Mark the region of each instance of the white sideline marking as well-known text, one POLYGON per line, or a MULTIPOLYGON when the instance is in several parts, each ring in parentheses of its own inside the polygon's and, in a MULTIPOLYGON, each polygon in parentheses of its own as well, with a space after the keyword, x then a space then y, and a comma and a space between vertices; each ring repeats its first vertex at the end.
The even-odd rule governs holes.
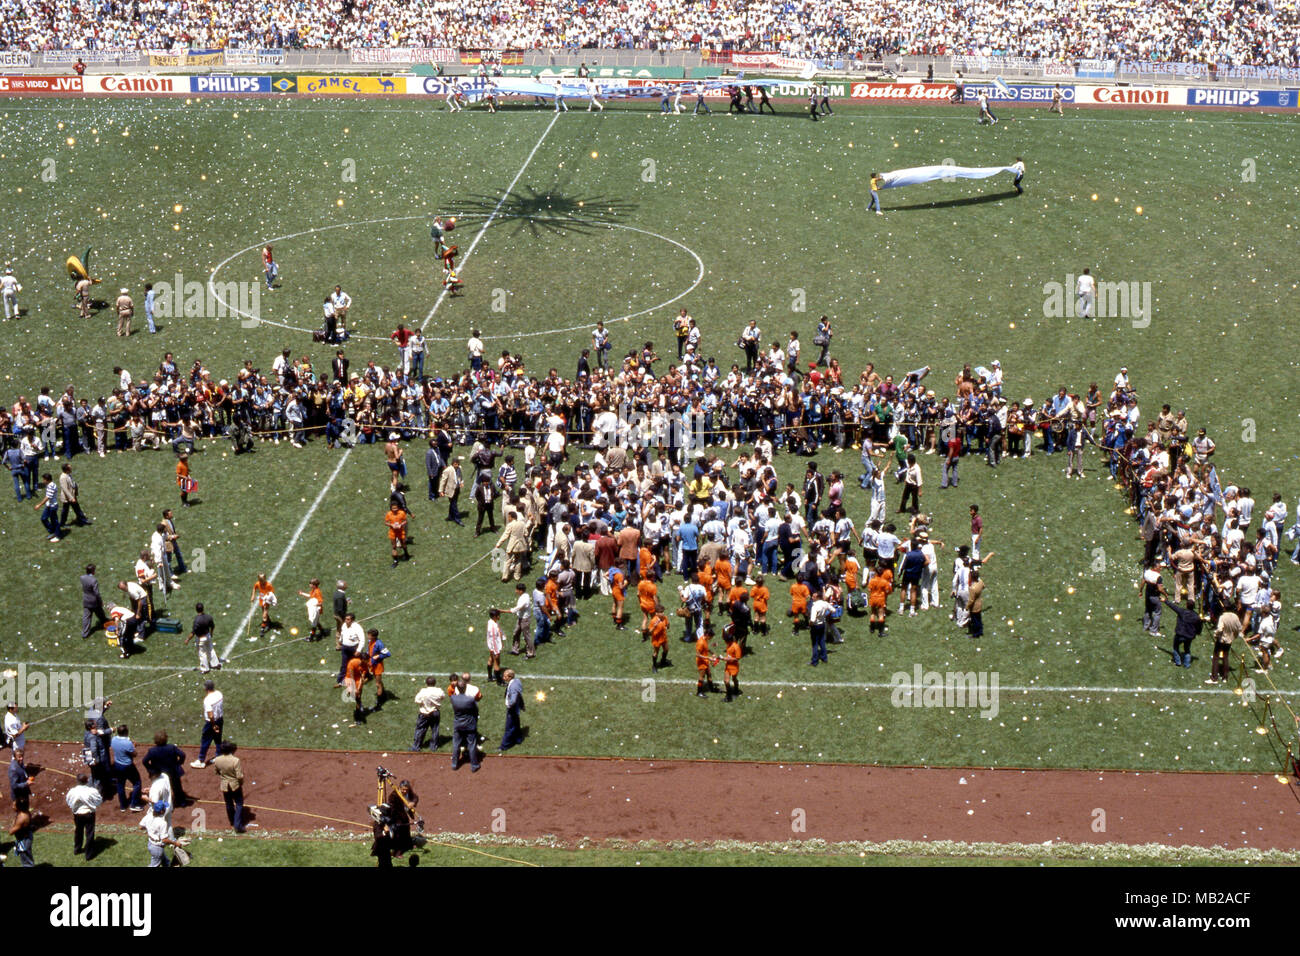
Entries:
MULTIPOLYGON (((495 208, 481 227, 462 258, 462 267, 468 262, 480 240, 496 218, 500 210, 512 192, 561 114, 558 109, 543 133, 526 158, 524 163, 499 200, 495 208)), ((445 286, 421 325, 421 332, 432 319, 449 292, 445 286)))
MULTIPOLYGON (((325 496, 350 456, 354 446, 346 449, 328 479, 299 523, 278 561, 267 577, 272 583, 296 546, 307 524, 317 510, 325 496)), ((223 659, 227 658, 240 641, 253 616, 260 609, 256 603, 252 603, 220 656, 223 659)))
MULTIPOLYGON (((999 692, 1018 693, 1218 695, 1235 696, 1230 689, 1211 687, 1117 687, 1026 685, 999 685, 999 692)), ((694 685, 696 681, 680 678, 665 678, 647 674, 640 677, 531 673, 518 671, 519 676, 525 680, 640 684, 647 679, 670 685, 694 685)), ((785 680, 747 680, 746 686, 798 689, 894 689, 897 685, 887 682, 866 682, 804 681, 789 679, 785 680)), ((113 669, 152 671, 197 672, 197 667, 121 663, 115 662, 89 663, 84 662, 28 662, 29 667, 76 670, 113 669)), ((227 663, 223 672, 265 675, 285 675, 331 677, 337 676, 332 668, 253 668, 227 663)), ((387 676, 423 678, 429 675, 425 672, 404 671, 389 668, 384 671, 387 676)), ((1287 696, 1300 695, 1300 690, 1260 690, 1256 688, 1257 697, 1272 694, 1287 696)))

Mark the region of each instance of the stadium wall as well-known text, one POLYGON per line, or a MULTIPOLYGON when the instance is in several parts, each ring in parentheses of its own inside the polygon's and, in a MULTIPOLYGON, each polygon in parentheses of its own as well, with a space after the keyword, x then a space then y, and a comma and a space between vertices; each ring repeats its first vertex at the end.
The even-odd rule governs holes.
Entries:
MULTIPOLYGON (((202 74, 163 73, 142 70, 134 72, 87 73, 83 76, 20 73, 0 74, 0 96, 51 95, 174 95, 443 96, 448 90, 444 78, 413 73, 291 74, 206 73, 202 74)), ((1274 89, 1195 87, 1177 85, 1063 84, 1059 85, 1063 101, 1074 106, 1295 111, 1300 101, 1300 88, 1274 89)), ((830 81, 831 97, 877 102, 949 104, 958 87, 953 83, 830 81)), ((1012 83, 966 83, 965 102, 973 103, 981 93, 998 106, 1045 106, 1051 102, 1054 85, 1012 83)), ((686 82, 683 68, 643 67, 639 68, 602 68, 597 74, 603 85, 656 86, 686 82)), ((810 81, 768 76, 781 81, 771 90, 776 97, 806 97, 810 81)), ((573 72, 567 69, 537 71, 518 66, 506 68, 511 75, 568 76, 573 72)))

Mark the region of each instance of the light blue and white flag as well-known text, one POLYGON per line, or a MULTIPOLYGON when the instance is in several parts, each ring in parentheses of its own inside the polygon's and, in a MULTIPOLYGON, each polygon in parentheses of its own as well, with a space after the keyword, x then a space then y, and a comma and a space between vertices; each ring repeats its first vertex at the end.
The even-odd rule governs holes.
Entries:
POLYGON ((954 179, 984 179, 1006 172, 1014 175, 1017 171, 1014 166, 990 167, 963 167, 945 164, 941 165, 909 168, 883 173, 880 177, 880 188, 894 188, 919 184, 939 180, 950 181, 954 179))

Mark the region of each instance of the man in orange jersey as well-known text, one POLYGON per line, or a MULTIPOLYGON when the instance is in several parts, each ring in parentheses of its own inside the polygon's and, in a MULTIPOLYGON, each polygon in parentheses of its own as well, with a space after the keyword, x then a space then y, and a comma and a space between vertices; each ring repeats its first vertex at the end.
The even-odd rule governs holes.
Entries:
POLYGON ((265 574, 259 574, 253 588, 251 602, 260 608, 261 614, 260 635, 264 635, 266 631, 271 625, 269 610, 278 604, 273 585, 269 581, 265 574))
POLYGON ((733 577, 733 567, 724 553, 713 563, 714 584, 720 601, 726 601, 732 585, 733 577))
POLYGON ((180 499, 183 507, 190 507, 188 495, 196 489, 196 484, 191 477, 188 462, 188 453, 182 453, 179 457, 176 467, 176 481, 180 491, 180 499))
POLYGON ((805 625, 809 624, 808 610, 809 606, 810 590, 802 577, 798 577, 790 586, 791 606, 788 616, 793 617, 793 630, 798 631, 801 617, 805 625))
POLYGON ((767 621, 768 603, 770 599, 770 590, 766 587, 763 575, 759 574, 755 579, 754 585, 750 590, 750 598, 754 630, 765 635, 769 633, 767 621))
POLYGON ((638 603, 643 616, 641 628, 643 640, 648 639, 650 631, 650 619, 654 615, 657 604, 657 586, 652 578, 643 576, 637 586, 638 603))
POLYGON ((861 572, 860 565, 854 554, 852 547, 843 547, 841 551, 843 582, 844 588, 844 612, 854 611, 861 603, 861 572))
POLYGON ((306 611, 310 628, 307 640, 314 641, 322 639, 325 632, 320 622, 323 605, 323 597, 319 579, 314 578, 310 580, 308 592, 299 591, 298 595, 306 599, 306 611))
POLYGON ((717 690, 713 681, 711 667, 715 660, 710 647, 710 642, 714 632, 707 623, 695 643, 697 674, 697 696, 702 698, 706 696, 706 690, 710 691, 717 690))
POLYGON ((661 667, 670 666, 667 649, 669 624, 667 616, 662 605, 657 603, 649 623, 649 637, 652 647, 652 672, 656 672, 661 667))
POLYGON ((401 550, 403 558, 409 560, 409 552, 407 542, 407 528, 408 516, 397 501, 393 499, 384 520, 387 526, 391 549, 392 568, 396 568, 398 564, 398 551, 401 550))
POLYGON ((345 671, 344 686, 344 698, 352 701, 354 706, 353 717, 354 724, 365 723, 366 710, 362 704, 362 689, 368 677, 368 656, 365 652, 351 658, 348 663, 345 671))
POLYGON ((543 585, 544 605, 545 613, 550 622, 551 632, 557 636, 561 636, 564 625, 564 619, 560 609, 560 592, 557 569, 553 569, 547 572, 547 576, 543 585))
POLYGON ((617 630, 625 630, 624 607, 626 584, 626 579, 621 565, 614 565, 609 571, 611 589, 612 607, 612 618, 617 630))
POLYGON ((652 550, 643 544, 639 550, 639 574, 641 578, 648 578, 657 582, 659 577, 656 558, 652 550))
POLYGON ((713 606, 715 578, 712 565, 706 562, 699 565, 697 573, 697 581, 704 589, 704 604, 706 619, 711 615, 713 606))
POLYGON ((741 694, 738 681, 739 662, 744 653, 736 633, 737 629, 733 629, 726 650, 724 673, 724 686, 726 691, 725 702, 730 702, 741 694))
POLYGON ((892 575, 887 566, 882 563, 868 582, 868 603, 870 615, 869 630, 877 632, 883 636, 886 630, 885 620, 887 599, 893 589, 892 584, 892 575))

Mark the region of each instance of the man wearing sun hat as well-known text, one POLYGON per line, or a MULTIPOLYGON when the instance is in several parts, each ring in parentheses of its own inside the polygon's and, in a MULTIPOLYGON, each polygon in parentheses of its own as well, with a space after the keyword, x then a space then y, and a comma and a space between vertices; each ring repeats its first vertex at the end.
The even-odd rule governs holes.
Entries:
POLYGON ((131 335, 131 321, 134 314, 134 305, 127 288, 121 288, 119 295, 115 303, 115 308, 118 316, 117 333, 119 337, 131 335))

